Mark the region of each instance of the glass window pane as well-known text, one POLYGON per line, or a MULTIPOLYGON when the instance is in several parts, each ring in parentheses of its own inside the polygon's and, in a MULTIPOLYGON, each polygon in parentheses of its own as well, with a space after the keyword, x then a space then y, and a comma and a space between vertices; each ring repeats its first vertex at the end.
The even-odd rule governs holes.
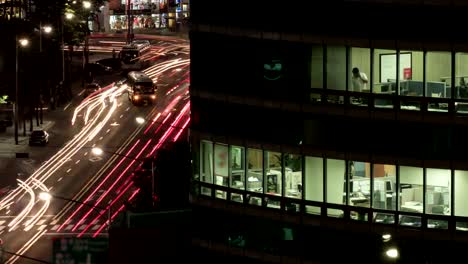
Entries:
MULTIPOLYGON (((427 80, 426 89, 426 97, 441 98, 451 98, 449 86, 451 87, 451 52, 427 52, 426 63, 426 82, 427 80)), ((437 103, 433 103, 428 106, 431 110, 435 109, 444 110, 446 106, 437 103)))
POLYGON ((275 152, 267 151, 266 154, 266 181, 265 183, 266 193, 271 194, 278 195, 282 195, 282 165, 281 152, 275 152))
POLYGON ((285 196, 295 198, 302 199, 302 156, 293 154, 284 154, 285 174, 285 196))
POLYGON ((345 160, 326 159, 326 165, 327 171, 326 178, 327 194, 326 201, 327 203, 342 204, 346 204, 345 187, 345 160))
POLYGON ((258 149, 251 149, 249 148, 247 152, 248 173, 247 182, 247 190, 250 191, 263 193, 263 151, 258 149))
MULTIPOLYGON (((402 166, 400 168, 400 189, 399 187, 400 195, 400 205, 399 210, 404 211, 416 213, 423 213, 423 168, 402 166)), ((412 217, 407 219, 413 219, 412 217)))
POLYGON ((380 209, 392 210, 396 210, 396 165, 378 164, 374 164, 373 171, 373 193, 372 191, 373 199, 373 208, 380 209))
POLYGON ((208 141, 202 141, 201 144, 201 156, 200 154, 201 162, 201 180, 202 182, 213 183, 213 143, 208 141))
POLYGON ((350 161, 348 169, 349 175, 349 197, 350 201, 349 205, 355 206, 368 207, 370 206, 370 163, 366 162, 356 161, 350 161))
POLYGON ((327 89, 342 90, 346 90, 346 69, 347 71, 346 62, 346 46, 327 46, 327 52, 326 50, 327 58, 327 89))
POLYGON ((323 88, 323 46, 321 45, 314 45, 312 46, 311 69, 311 88, 323 88))
POLYGON ((351 65, 351 69, 358 68, 360 75, 354 76, 352 70, 349 74, 351 81, 349 85, 351 91, 363 92, 367 92, 370 88, 370 83, 369 85, 370 77, 370 48, 362 48, 352 47, 350 50, 351 65), (358 78, 352 78, 356 76, 358 78))
MULTIPOLYGON (((400 95, 405 96, 413 96, 411 97, 423 96, 424 85, 423 82, 423 73, 424 69, 423 65, 424 53, 421 51, 400 51, 400 95)), ((401 99, 401 109, 408 110, 420 110, 421 105, 419 100, 407 99, 401 99)))
POLYGON ((374 93, 391 94, 395 93, 396 89, 396 50, 382 49, 374 49, 374 67, 373 67, 375 79, 374 82, 374 93))
POLYGON ((426 168, 426 208, 425 212, 428 214, 441 214, 450 215, 450 207, 451 171, 447 169, 436 169, 426 168))
POLYGON ((244 189, 245 187, 245 149, 242 147, 235 146, 231 146, 230 149, 230 158, 231 162, 230 164, 231 172, 230 170, 231 176, 231 187, 233 188, 240 189, 244 189))
POLYGON ((227 186, 228 180, 228 147, 225 145, 215 144, 215 149, 214 147, 215 155, 214 161, 215 163, 214 170, 216 177, 216 179, 215 184, 218 185, 227 186))
MULTIPOLYGON (((311 201, 323 202, 323 158, 311 157, 307 156, 305 159, 305 199, 311 201)), ((320 213, 320 207, 319 210, 320 213)))
MULTIPOLYGON (((468 86, 466 82, 468 77, 468 53, 456 53, 456 59, 455 57, 456 62, 456 66, 455 73, 456 77, 455 82, 455 98, 457 98, 468 99, 468 86)), ((450 90, 449 88, 447 92, 451 91, 450 90)))
POLYGON ((468 186, 468 171, 456 170, 455 169, 454 189, 455 205, 454 203, 455 209, 454 214, 457 216, 462 216, 467 217, 468 215, 468 193, 466 190, 466 186, 468 186))

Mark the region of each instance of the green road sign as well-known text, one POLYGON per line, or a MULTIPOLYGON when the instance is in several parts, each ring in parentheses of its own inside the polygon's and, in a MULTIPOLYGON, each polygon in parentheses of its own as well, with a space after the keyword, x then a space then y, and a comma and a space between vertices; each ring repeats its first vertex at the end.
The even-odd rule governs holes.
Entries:
POLYGON ((87 238, 65 237, 58 237, 53 240, 53 264, 77 264, 81 263, 86 264, 100 264, 107 263, 108 247, 108 238, 87 238))

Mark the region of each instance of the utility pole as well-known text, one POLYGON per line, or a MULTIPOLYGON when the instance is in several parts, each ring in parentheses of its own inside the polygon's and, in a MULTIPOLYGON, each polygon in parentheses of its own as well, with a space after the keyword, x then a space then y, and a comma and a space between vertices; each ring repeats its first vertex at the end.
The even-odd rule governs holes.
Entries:
POLYGON ((127 44, 128 44, 132 42, 134 37, 133 28, 133 18, 132 11, 130 7, 130 0, 127 0, 126 2, 126 6, 127 24, 127 44))

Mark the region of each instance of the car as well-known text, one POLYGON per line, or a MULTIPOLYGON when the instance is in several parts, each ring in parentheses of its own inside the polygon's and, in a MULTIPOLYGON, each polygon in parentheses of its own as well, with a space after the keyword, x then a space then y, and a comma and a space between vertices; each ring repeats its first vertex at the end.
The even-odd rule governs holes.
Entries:
POLYGON ((148 40, 134 40, 130 43, 133 44, 137 45, 139 44, 150 45, 150 41, 148 40))
POLYGON ((47 131, 43 130, 33 130, 30 135, 29 140, 29 144, 30 146, 39 144, 40 145, 46 145, 49 141, 49 135, 47 131))
POLYGON ((105 65, 103 63, 99 62, 95 62, 91 63, 88 63, 87 67, 86 67, 88 71, 92 72, 94 75, 107 74, 112 73, 113 69, 111 66, 105 65))
POLYGON ((87 97, 91 94, 101 89, 100 85, 96 83, 89 83, 85 86, 84 90, 83 95, 85 98, 87 97))

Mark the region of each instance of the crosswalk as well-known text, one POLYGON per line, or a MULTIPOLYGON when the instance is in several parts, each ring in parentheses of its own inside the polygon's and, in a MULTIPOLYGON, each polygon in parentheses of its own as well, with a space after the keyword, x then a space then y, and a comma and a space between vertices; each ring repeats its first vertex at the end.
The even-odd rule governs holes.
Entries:
MULTIPOLYGON (((39 220, 32 226, 28 226, 28 227, 23 224, 17 226, 11 230, 8 226, 10 221, 2 219, 0 221, 0 234, 8 231, 10 232, 17 231, 21 230, 26 232, 31 231, 40 231, 46 229, 48 233, 69 233, 73 232, 74 233, 83 231, 89 224, 89 221, 82 221, 77 229, 71 231, 75 225, 79 220, 74 221, 70 221, 58 232, 59 227, 63 224, 63 219, 62 221, 54 220, 49 217, 49 218, 39 220)), ((94 221, 91 227, 86 232, 91 232, 96 231, 104 224, 106 224, 105 221, 94 221)))

